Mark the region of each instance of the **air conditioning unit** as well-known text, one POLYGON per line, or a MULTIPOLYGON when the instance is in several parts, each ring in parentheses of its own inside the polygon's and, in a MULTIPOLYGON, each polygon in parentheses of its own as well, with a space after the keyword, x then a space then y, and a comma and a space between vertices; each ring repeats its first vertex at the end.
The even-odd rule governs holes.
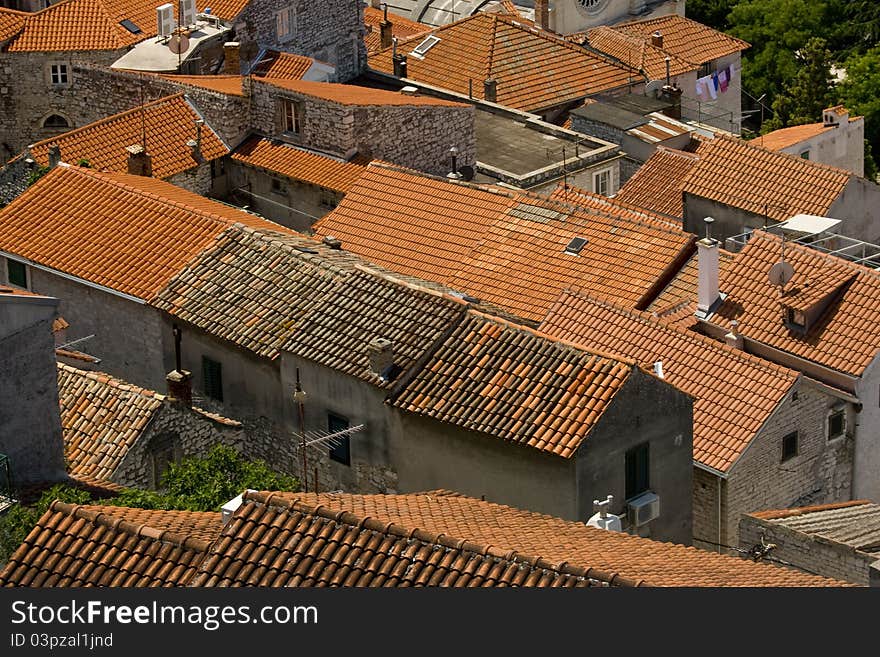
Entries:
POLYGON ((169 3, 156 7, 157 19, 157 32, 159 37, 164 37, 172 35, 176 26, 174 12, 174 6, 169 3))
POLYGON ((659 496, 650 492, 646 492, 629 501, 628 506, 628 517, 629 521, 632 526, 641 526, 646 524, 659 517, 660 507, 659 496))
POLYGON ((195 0, 179 0, 180 16, 180 23, 182 27, 188 27, 196 25, 196 5, 195 0))

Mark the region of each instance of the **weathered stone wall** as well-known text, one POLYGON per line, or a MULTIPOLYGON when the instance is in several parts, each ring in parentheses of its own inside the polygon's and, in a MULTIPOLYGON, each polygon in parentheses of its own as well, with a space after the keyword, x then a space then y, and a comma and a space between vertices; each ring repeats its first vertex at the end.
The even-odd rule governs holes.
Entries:
POLYGON ((166 181, 177 186, 203 196, 208 196, 212 189, 212 183, 211 166, 210 162, 204 162, 198 166, 170 177, 166 181))
POLYGON ((359 75, 366 63, 366 51, 363 39, 365 31, 362 0, 323 0, 319 3, 308 0, 252 0, 235 22, 236 37, 241 44, 241 56, 243 61, 252 61, 262 47, 305 55, 330 64, 336 67, 336 81, 347 81, 359 75), (280 36, 277 32, 276 14, 289 9, 293 11, 294 20, 289 34, 280 36))
POLYGON ((5 161, 23 150, 27 145, 86 124, 98 118, 90 108, 94 96, 82 82, 74 69, 76 63, 86 63, 107 67, 126 51, 120 49, 111 51, 66 52, 58 53, 28 52, 0 53, 0 153, 5 161), (66 64, 68 68, 68 85, 52 85, 50 74, 52 64, 66 64), (57 114, 65 118, 71 125, 67 128, 43 128, 42 123, 50 114, 57 114))
POLYGON ((37 165, 31 159, 30 163, 27 158, 22 157, 8 164, 0 169, 0 207, 7 205, 18 196, 25 191, 28 185, 28 180, 30 173, 36 169, 37 165))
POLYGON ((719 536, 718 518, 720 511, 721 518, 725 517, 726 511, 725 491, 727 482, 719 477, 701 468, 695 466, 693 470, 693 545, 712 551, 725 551, 717 546, 726 544, 725 530, 723 522, 719 536), (719 496, 721 500, 721 505, 719 509, 719 496))
POLYGON ((738 526, 742 514, 758 511, 851 500, 853 456, 853 441, 850 434, 829 441, 827 437, 827 418, 837 400, 810 384, 800 384, 797 389, 797 400, 791 393, 782 402, 731 470, 728 483, 728 508, 725 520, 727 545, 738 546, 738 526), (782 462, 782 438, 793 431, 798 431, 798 455, 782 462))
POLYGON ((849 546, 831 541, 821 536, 813 536, 785 527, 777 522, 769 521, 746 515, 739 522, 739 548, 746 550, 762 543, 762 537, 766 543, 773 543, 777 546, 770 552, 769 557, 787 562, 813 573, 865 586, 869 585, 869 565, 878 559, 877 555, 859 551, 849 546))
POLYGON ((155 460, 156 438, 167 444, 162 438, 168 438, 174 449, 174 460, 206 454, 214 445, 223 444, 242 452, 246 438, 239 423, 228 423, 212 418, 197 410, 166 400, 149 425, 126 455, 111 477, 111 481, 129 487, 156 489, 161 483, 155 478, 162 473, 155 460))

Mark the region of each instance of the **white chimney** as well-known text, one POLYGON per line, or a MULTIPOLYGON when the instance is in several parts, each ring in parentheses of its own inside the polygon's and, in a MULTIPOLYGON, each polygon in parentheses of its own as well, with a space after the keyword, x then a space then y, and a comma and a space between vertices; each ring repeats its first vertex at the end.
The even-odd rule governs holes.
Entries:
POLYGON ((698 314, 707 315, 719 297, 719 241, 710 236, 711 223, 715 220, 711 217, 704 218, 706 225, 706 236, 697 242, 698 252, 698 314))

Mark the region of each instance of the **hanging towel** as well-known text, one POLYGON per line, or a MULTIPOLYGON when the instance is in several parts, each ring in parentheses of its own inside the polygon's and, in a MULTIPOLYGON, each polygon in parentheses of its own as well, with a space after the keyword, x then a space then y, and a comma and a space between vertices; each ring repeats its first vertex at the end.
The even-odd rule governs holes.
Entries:
POLYGON ((720 83, 718 73, 713 71, 712 76, 712 84, 713 84, 716 91, 718 91, 720 87, 720 83))
POLYGON ((704 92, 703 87, 703 80, 699 78, 696 82, 696 86, 695 90, 697 95, 698 96, 702 97, 704 92))
POLYGON ((718 74, 719 87, 721 92, 726 92, 728 87, 729 77, 728 69, 726 68, 718 74))
POLYGON ((711 75, 703 77, 705 86, 707 87, 710 96, 712 100, 717 99, 717 94, 715 80, 713 80, 713 76, 711 75))

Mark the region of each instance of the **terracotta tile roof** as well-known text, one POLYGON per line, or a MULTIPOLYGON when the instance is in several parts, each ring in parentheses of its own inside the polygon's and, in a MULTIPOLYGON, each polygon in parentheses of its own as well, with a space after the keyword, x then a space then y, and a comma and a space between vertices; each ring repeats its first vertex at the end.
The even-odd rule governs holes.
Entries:
POLYGON ((250 0, 211 0, 208 2, 204 2, 200 9, 203 10, 206 6, 210 6, 211 10, 211 14, 217 16, 226 21, 231 21, 237 17, 249 4, 250 0))
POLYGON ((109 479, 160 408, 164 397, 152 391, 143 389, 100 372, 82 371, 58 362, 58 389, 62 428, 68 472, 75 477, 89 476, 104 479, 109 479))
POLYGON ((777 366, 693 332, 680 330, 656 320, 646 313, 627 310, 566 290, 541 324, 541 330, 553 336, 633 359, 647 367, 657 361, 662 361, 665 381, 694 397, 694 461, 726 474, 798 378, 796 372, 777 366))
POLYGON ((584 524, 462 496, 444 490, 403 495, 376 495, 277 493, 272 495, 271 504, 299 500, 299 504, 310 506, 322 505, 328 512, 346 511, 356 516, 408 527, 418 527, 428 532, 466 538, 474 542, 526 554, 540 555, 550 563, 564 563, 589 570, 598 579, 606 581, 613 576, 651 586, 674 587, 713 587, 852 586, 846 583, 776 566, 688 547, 590 527, 584 524))
POLYGON ((145 509, 139 508, 108 505, 82 505, 80 509, 97 513, 103 513, 137 525, 145 525, 160 531, 166 531, 171 533, 211 542, 219 536, 223 527, 222 518, 220 512, 205 512, 184 510, 145 509))
POLYGON ((0 42, 10 39, 22 29, 25 23, 25 19, 30 15, 29 13, 12 10, 4 7, 0 7, 0 42))
POLYGON ((263 356, 275 359, 290 337, 296 324, 310 309, 339 287, 359 259, 344 251, 333 250, 306 236, 252 230, 241 226, 233 226, 222 233, 185 267, 181 268, 156 295, 154 306, 209 332, 263 356))
MULTIPOLYGON (((695 252, 684 266, 680 269, 678 273, 651 303, 647 308, 648 311, 664 314, 673 306, 677 306, 683 302, 696 303, 698 291, 698 257, 695 252)), ((724 249, 719 247, 719 273, 724 273, 733 261, 734 254, 724 249)))
POLYGON ((404 375, 463 315, 466 305, 464 301, 406 283, 389 276, 361 269, 311 310, 297 326, 287 348, 291 353, 382 387, 390 386, 404 375), (367 346, 376 337, 391 340, 396 373, 385 381, 371 370, 367 346))
POLYGON ((268 85, 338 104, 348 106, 411 106, 418 107, 427 106, 470 107, 463 104, 423 95, 412 96, 393 91, 352 85, 302 80, 292 80, 273 78, 255 78, 254 82, 268 85))
MULTIPOLYGON (((383 14, 382 10, 367 5, 364 10, 364 21, 367 27, 367 33, 364 39, 368 53, 381 50, 381 39, 380 24, 383 20, 383 14)), ((402 40, 425 32, 431 29, 430 26, 400 16, 389 11, 388 19, 392 24, 392 35, 402 40)))
POLYGON ((699 157, 695 154, 659 146, 656 151, 621 188, 614 199, 672 217, 681 218, 683 214, 682 200, 683 196, 682 187, 684 179, 699 162, 699 157))
POLYGON ((690 62, 701 64, 750 48, 751 44, 697 22, 675 14, 655 18, 614 25, 614 29, 629 35, 648 38, 656 31, 660 31, 663 38, 663 50, 669 54, 690 62))
POLYGON ((823 122, 809 124, 792 126, 773 131, 750 140, 752 144, 763 147, 770 150, 779 151, 821 134, 829 130, 833 130, 835 126, 825 126, 823 122))
MULTIPOLYGON (((190 580, 210 547, 209 541, 191 535, 179 534, 132 521, 119 519, 117 507, 74 506, 55 501, 46 512, 0 573, 0 586, 50 587, 106 586, 151 587, 183 586, 190 580)), ((202 514, 194 514, 195 522, 201 522, 202 514)))
POLYGON ((747 514, 751 516, 766 520, 777 520, 806 515, 818 512, 833 510, 844 509, 872 504, 870 500, 865 499, 855 500, 827 504, 776 510, 768 510, 747 514))
POLYGON ((243 76, 235 75, 198 75, 194 76, 178 75, 159 75, 158 77, 183 85, 187 85, 227 95, 244 97, 244 92, 242 88, 243 76))
POLYGON ((718 135, 699 149, 699 164, 694 166, 684 179, 682 186, 684 192, 756 214, 768 216, 776 221, 783 221, 798 213, 813 214, 823 216, 845 188, 853 174, 844 170, 806 160, 795 156, 769 150, 739 139, 718 135))
MULTIPOLYGON (((402 526, 323 507, 303 504, 272 493, 246 493, 245 498, 190 584, 197 587, 240 586, 296 587, 326 586, 369 587, 494 587, 499 586, 578 587, 604 584, 587 570, 541 559, 424 530, 416 526, 402 526)), ((635 584, 624 579, 607 577, 616 585, 635 584)))
MULTIPOLYGON (((407 78, 466 95, 472 82, 474 98, 484 98, 484 80, 491 78, 497 81, 497 103, 525 111, 537 111, 628 85, 643 80, 638 73, 601 55, 586 50, 549 33, 523 24, 511 15, 493 13, 477 13, 470 17, 433 30, 431 34, 440 39, 421 59, 411 53, 428 35, 420 35, 398 43, 397 53, 407 55, 407 78)), ((386 73, 393 73, 391 48, 369 56, 369 67, 386 73)))
POLYGON ((207 247, 229 226, 237 222, 287 233, 291 231, 253 215, 197 195, 154 178, 100 172, 61 164, 48 173, 0 212, 0 222, 5 227, 0 236, 0 249, 40 264, 144 300, 149 300, 191 259, 207 247))
POLYGON ((432 355, 416 376, 406 385, 392 403, 399 408, 566 458, 573 456, 631 372, 632 363, 601 356, 547 337, 527 328, 470 311, 464 319, 432 355))
MULTIPOLYGON (((65 330, 71 326, 63 317, 58 316, 53 320, 52 329, 53 333, 59 332, 65 330)), ((0 293, 2 293, 4 288, 0 287, 0 293)))
POLYGON ((265 52, 263 57, 251 71, 252 75, 263 78, 278 78, 298 80, 302 79, 315 62, 312 58, 291 53, 273 51, 265 52))
MULTIPOLYGON (((880 506, 866 499, 856 501, 776 511, 766 511, 750 515, 764 521, 761 525, 778 526, 799 534, 808 541, 826 545, 834 544, 840 548, 845 547, 847 552, 860 561, 866 558, 872 561, 876 559, 880 543, 880 506)), ((860 577, 850 576, 851 581, 868 582, 867 571, 860 577)))
POLYGON ((364 166, 342 161, 326 156, 304 150, 281 142, 266 138, 253 137, 240 145, 232 154, 232 159, 253 167, 257 167, 284 175, 289 178, 302 181, 344 193, 350 190, 356 181, 364 173, 364 166))
POLYGON ((109 50, 123 49, 157 34, 155 7, 156 3, 150 0, 64 0, 28 16, 20 33, 8 46, 8 52, 43 52, 109 50), (120 24, 124 20, 130 20, 142 30, 135 35, 120 24))
POLYGON ((345 248, 393 271, 433 280, 502 307, 523 318, 539 321, 564 287, 577 286, 633 306, 651 300, 655 284, 679 269, 678 259, 687 255, 694 237, 652 219, 641 221, 564 204, 537 196, 461 185, 372 164, 334 211, 315 224, 316 234, 340 237, 345 248), (576 236, 589 240, 580 255, 565 254, 566 245, 576 236))
POLYGON ((793 266, 795 273, 781 298, 778 288, 768 283, 767 274, 771 267, 780 260, 780 237, 757 230, 719 279, 720 290, 728 295, 716 313, 710 319, 712 323, 727 327, 731 319, 738 319, 740 332, 747 337, 828 367, 855 376, 860 376, 873 360, 880 348, 880 338, 874 329, 880 324, 880 272, 788 241, 785 246, 785 260, 793 266), (789 329, 782 322, 784 307, 804 308, 823 299, 829 305, 804 335, 789 329))
POLYGON ((700 63, 685 60, 652 45, 649 38, 631 35, 609 26, 601 26, 589 31, 588 36, 588 42, 591 47, 615 58, 627 66, 639 71, 643 71, 651 80, 666 80, 666 56, 670 59, 670 75, 675 76, 699 69, 700 63))
POLYGON ((550 195, 551 199, 585 208, 599 211, 610 215, 680 231, 681 222, 670 218, 669 216, 658 214, 639 206, 627 203, 621 200, 618 195, 614 197, 608 197, 571 185, 567 189, 560 183, 550 195))
MULTIPOLYGON (((187 142, 196 137, 195 121, 201 118, 181 93, 143 105, 143 111, 139 108, 120 113, 34 144, 30 149, 31 156, 42 166, 48 165, 48 148, 53 143, 60 147, 63 161, 74 164, 83 159, 88 160, 90 168, 125 173, 127 169, 128 152, 125 147, 141 143, 143 126, 147 136, 147 151, 151 157, 153 176, 164 179, 197 166, 201 163, 194 158, 187 142)), ((201 134, 201 153, 205 162, 226 155, 228 149, 209 125, 204 124, 201 134)))

